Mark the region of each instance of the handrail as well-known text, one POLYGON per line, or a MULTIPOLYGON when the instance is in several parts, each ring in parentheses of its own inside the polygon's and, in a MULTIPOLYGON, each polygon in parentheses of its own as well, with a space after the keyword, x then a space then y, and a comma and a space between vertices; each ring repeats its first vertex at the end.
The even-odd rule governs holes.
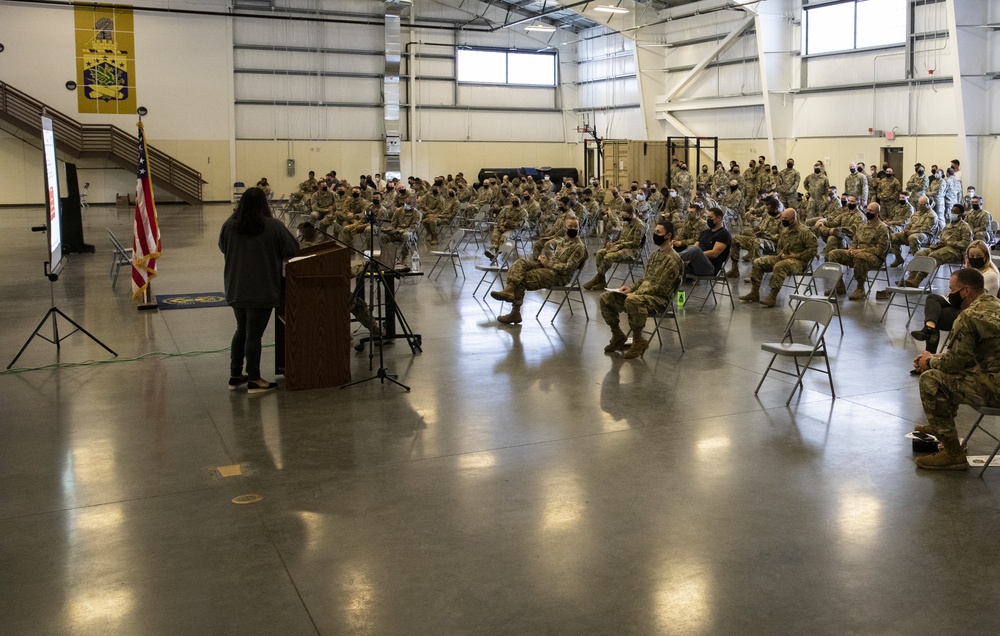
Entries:
MULTIPOLYGON (((125 169, 135 170, 138 153, 136 137, 113 125, 83 124, 5 83, 0 81, 0 116, 35 136, 41 137, 41 123, 40 118, 43 113, 52 120, 54 133, 59 149, 74 157, 105 157, 125 169)), ((153 182, 190 203, 201 203, 203 181, 200 172, 152 146, 147 146, 153 182)))

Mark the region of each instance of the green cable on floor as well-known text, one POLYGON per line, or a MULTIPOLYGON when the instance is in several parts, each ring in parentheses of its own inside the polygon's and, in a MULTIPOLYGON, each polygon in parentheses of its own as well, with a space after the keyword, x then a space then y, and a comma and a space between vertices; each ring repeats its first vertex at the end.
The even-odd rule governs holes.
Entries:
MULTIPOLYGON (((201 355, 218 353, 229 351, 229 346, 214 350, 199 350, 175 353, 158 351, 150 352, 131 358, 123 358, 119 357, 106 360, 90 360, 81 362, 56 363, 39 367, 17 368, 0 371, 0 375, 9 375, 33 371, 79 367, 111 364, 133 362, 156 356, 168 358, 179 357, 189 357, 201 355)), ((262 348, 271 348, 275 345, 271 343, 262 345, 262 348)))

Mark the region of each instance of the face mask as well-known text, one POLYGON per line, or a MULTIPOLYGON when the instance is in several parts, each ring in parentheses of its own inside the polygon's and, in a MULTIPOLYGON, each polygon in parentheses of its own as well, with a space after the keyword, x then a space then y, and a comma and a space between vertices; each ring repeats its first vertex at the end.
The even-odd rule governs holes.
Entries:
POLYGON ((925 171, 921 169, 916 171, 918 176, 923 176, 925 173, 925 171))
POLYGON ((793 168, 794 163, 792 162, 787 162, 786 165, 789 169, 793 168))
POLYGON ((893 173, 891 172, 887 172, 886 175, 887 178, 891 178, 893 177, 893 173))
POLYGON ((783 219, 781 222, 782 226, 787 228, 791 226, 791 221, 788 219, 783 219))
POLYGON ((963 301, 960 292, 950 293, 948 297, 949 303, 953 308, 960 310, 963 301))
POLYGON ((623 214, 622 217, 623 221, 628 222, 632 219, 632 215, 628 214, 623 214))
POLYGON ((814 169, 814 173, 816 174, 820 174, 821 170, 820 168, 816 167, 814 169))
POLYGON ((576 238, 578 234, 578 229, 574 228, 570 228, 572 229, 567 229, 566 233, 568 238, 576 238))
POLYGON ((675 197, 677 196, 676 192, 671 191, 669 194, 670 197, 675 197))
POLYGON ((715 227, 718 222, 718 219, 712 220, 714 219, 709 218, 707 219, 708 227, 712 228, 715 227))
POLYGON ((631 187, 631 191, 633 192, 637 191, 638 187, 634 185, 631 187))
POLYGON ((857 169, 853 167, 849 169, 851 174, 855 174, 857 171, 857 169))
POLYGON ((870 221, 874 219, 876 216, 876 214, 871 212, 866 212, 865 214, 866 218, 870 221))
POLYGON ((409 204, 405 204, 404 206, 405 210, 411 210, 412 208, 413 207, 409 204))
POLYGON ((778 173, 777 169, 776 168, 772 170, 772 175, 777 175, 778 173))
POLYGON ((624 199, 625 203, 631 203, 631 198, 629 197, 625 197, 624 199))
POLYGON ((358 198, 360 197, 360 193, 356 192, 354 193, 352 193, 352 198, 358 198))
POLYGON ((345 191, 338 191, 338 196, 343 196, 345 195, 345 191))
POLYGON ((907 200, 903 199, 899 199, 899 204, 906 204, 907 202, 907 200))
POLYGON ((666 236, 662 235, 654 234, 653 237, 653 241, 655 245, 659 246, 663 245, 666 241, 666 236))
POLYGON ((737 175, 740 173, 739 169, 734 169, 733 172, 736 176, 737 175))
POLYGON ((857 208, 857 204, 855 203, 848 203, 847 205, 848 209, 852 210, 856 210, 857 208))
POLYGON ((738 189, 738 186, 730 186, 730 190, 734 192, 738 189))
POLYGON ((951 222, 957 222, 960 218, 960 216, 956 214, 952 213, 948 215, 951 222))
POLYGON ((986 259, 982 258, 974 258, 970 257, 968 260, 970 266, 977 269, 983 269, 986 264, 986 259))
POLYGON ((972 206, 971 206, 973 210, 979 210, 981 206, 978 204, 972 204, 972 206))
POLYGON ((520 202, 518 201, 513 201, 512 204, 513 207, 518 207, 520 206, 520 202))

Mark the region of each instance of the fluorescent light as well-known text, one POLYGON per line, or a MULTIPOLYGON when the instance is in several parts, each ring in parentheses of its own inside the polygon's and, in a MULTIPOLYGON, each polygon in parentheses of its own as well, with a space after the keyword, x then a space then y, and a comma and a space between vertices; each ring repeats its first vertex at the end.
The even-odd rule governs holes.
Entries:
POLYGON ((551 25, 530 25, 525 27, 525 31, 542 32, 546 32, 550 33, 556 31, 556 27, 551 25))
POLYGON ((622 7, 607 5, 606 6, 602 5, 602 6, 593 7, 593 11, 616 14, 626 14, 630 12, 629 9, 622 7))

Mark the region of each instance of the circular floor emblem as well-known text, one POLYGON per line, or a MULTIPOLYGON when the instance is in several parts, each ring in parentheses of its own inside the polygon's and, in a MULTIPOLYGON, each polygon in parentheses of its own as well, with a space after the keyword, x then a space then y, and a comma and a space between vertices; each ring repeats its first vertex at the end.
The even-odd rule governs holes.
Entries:
POLYGON ((182 305, 205 304, 222 302, 225 300, 225 296, 207 295, 201 296, 187 296, 171 298, 168 298, 163 301, 165 304, 182 305))
POLYGON ((242 495, 232 498, 232 503, 241 505, 248 504, 259 502, 263 497, 257 494, 245 494, 247 495, 242 495))

